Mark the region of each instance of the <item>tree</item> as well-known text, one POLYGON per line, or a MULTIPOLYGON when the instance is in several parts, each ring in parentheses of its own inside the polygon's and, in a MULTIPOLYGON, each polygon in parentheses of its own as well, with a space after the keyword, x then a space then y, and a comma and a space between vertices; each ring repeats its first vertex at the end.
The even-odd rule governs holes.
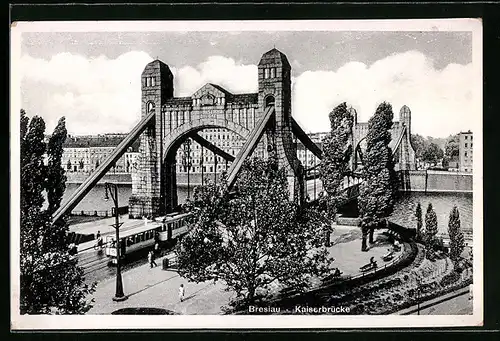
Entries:
POLYGON ((59 208, 66 186, 66 176, 61 161, 64 150, 63 145, 67 136, 67 132, 65 124, 65 117, 62 117, 55 128, 53 133, 50 138, 47 147, 48 160, 47 171, 47 181, 46 185, 48 205, 48 213, 52 214, 59 208))
POLYGON ((436 237, 438 230, 437 216, 433 208, 432 203, 429 203, 426 213, 425 218, 425 222, 426 232, 425 241, 427 245, 427 246, 432 247, 434 246, 436 237))
POLYGON ((443 151, 438 145, 434 143, 430 143, 427 148, 423 151, 422 155, 422 159, 425 161, 432 163, 436 163, 439 159, 442 159, 444 155, 443 151))
POLYGON ((417 205, 415 215, 417 220, 416 235, 417 241, 421 241, 422 239, 422 229, 423 225, 422 216, 422 210, 420 202, 417 205))
POLYGON ((366 242, 366 237, 369 231, 369 242, 373 244, 373 237, 374 229, 382 224, 385 218, 392 213, 397 193, 397 177, 394 167, 394 163, 392 151, 389 147, 391 136, 389 130, 392 125, 393 114, 392 107, 389 103, 384 102, 378 106, 374 115, 370 119, 368 123, 368 133, 366 138, 367 148, 364 158, 363 176, 364 180, 360 188, 360 195, 358 201, 358 205, 361 218, 361 224, 363 233, 362 246, 363 251, 367 251, 366 242))
POLYGON ((308 279, 314 275, 321 276, 329 272, 331 263, 320 232, 324 230, 324 224, 330 223, 322 215, 312 210, 301 211, 298 206, 289 200, 288 186, 285 171, 279 168, 276 160, 251 159, 245 162, 235 185, 237 191, 235 196, 227 194, 225 176, 219 185, 213 184, 197 189, 189 209, 193 214, 191 222, 191 230, 177 247, 179 273, 190 280, 197 282, 208 280, 222 280, 246 304, 252 304, 257 298, 268 293, 273 283, 278 283, 301 290, 308 286, 308 279))
POLYGON ((349 164, 353 149, 350 140, 354 119, 345 102, 336 107, 329 115, 331 126, 331 132, 323 139, 323 157, 320 164, 320 175, 322 183, 327 195, 322 197, 329 214, 332 218, 336 215, 337 205, 342 201, 343 197, 342 185, 345 177, 349 172, 349 164))
POLYGON ((415 150, 415 154, 417 159, 422 160, 422 155, 424 151, 428 147, 429 143, 424 137, 418 134, 411 134, 411 143, 415 150))
POLYGON ((465 242, 463 233, 461 230, 461 226, 459 212, 458 208, 455 205, 449 214, 448 232, 450 240, 450 258, 455 262, 459 260, 463 251, 465 247, 465 242))
POLYGON ((83 269, 77 266, 77 260, 69 255, 69 241, 67 237, 67 226, 64 221, 52 225, 51 217, 53 212, 59 207, 65 186, 65 180, 64 171, 61 166, 62 144, 66 137, 65 119, 61 119, 49 140, 48 145, 44 141, 45 124, 42 118, 35 116, 30 121, 26 119, 25 113, 21 112, 21 137, 21 173, 20 266, 21 273, 20 288, 20 314, 48 314, 52 313, 65 314, 83 313, 91 307, 86 300, 88 295, 93 292, 95 285, 88 286, 84 283, 83 269), (44 166, 43 157, 47 151, 48 165, 44 166), (47 206, 44 210, 44 190, 47 194, 47 206))
POLYGON ((445 150, 444 155, 448 158, 446 159, 451 160, 455 161, 458 160, 459 154, 459 134, 451 136, 447 139, 445 146, 445 150))

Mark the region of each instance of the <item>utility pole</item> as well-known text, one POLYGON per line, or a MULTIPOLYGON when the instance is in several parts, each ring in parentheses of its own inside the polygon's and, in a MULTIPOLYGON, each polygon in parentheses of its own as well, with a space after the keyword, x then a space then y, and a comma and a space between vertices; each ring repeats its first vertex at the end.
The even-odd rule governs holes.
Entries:
POLYGON ((109 199, 108 198, 108 190, 114 203, 115 211, 115 224, 111 225, 115 228, 116 238, 116 256, 117 260, 116 269, 116 286, 115 295, 112 299, 115 301, 125 301, 128 297, 124 295, 122 278, 121 271, 121 249, 119 233, 119 228, 123 223, 119 223, 118 200, 118 188, 117 184, 105 182, 105 200, 109 199))

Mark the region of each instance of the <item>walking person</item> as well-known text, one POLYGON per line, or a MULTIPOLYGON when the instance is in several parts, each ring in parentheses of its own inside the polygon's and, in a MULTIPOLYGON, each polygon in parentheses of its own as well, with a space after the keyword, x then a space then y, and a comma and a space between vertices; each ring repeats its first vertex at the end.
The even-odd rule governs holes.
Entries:
POLYGON ((153 268, 153 264, 156 268, 157 265, 155 261, 153 252, 151 251, 149 251, 148 255, 148 259, 150 264, 150 268, 153 268))
POLYGON ((179 296, 180 302, 183 302, 185 293, 185 289, 182 283, 179 288, 179 296))
POLYGON ((154 252, 155 256, 157 256, 158 258, 159 254, 159 245, 158 241, 156 241, 154 247, 154 252))
POLYGON ((103 240, 99 229, 96 236, 97 242, 97 249, 100 250, 102 249, 103 244, 103 240))

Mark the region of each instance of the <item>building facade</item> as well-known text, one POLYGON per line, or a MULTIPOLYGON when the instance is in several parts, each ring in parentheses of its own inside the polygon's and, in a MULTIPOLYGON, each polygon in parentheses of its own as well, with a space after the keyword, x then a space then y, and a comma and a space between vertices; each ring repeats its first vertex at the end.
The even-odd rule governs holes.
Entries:
MULTIPOLYGON (((125 138, 126 134, 105 134, 101 135, 75 136, 68 135, 63 147, 64 151, 62 157, 62 165, 70 177, 72 173, 81 174, 90 174, 94 172, 104 160, 108 158, 119 143, 125 138)), ((115 164, 107 173, 131 173, 134 163, 139 155, 138 150, 138 143, 134 143, 127 151, 115 164)))
POLYGON ((464 172, 472 172, 473 168, 473 134, 470 130, 466 132, 459 132, 459 171, 464 172))

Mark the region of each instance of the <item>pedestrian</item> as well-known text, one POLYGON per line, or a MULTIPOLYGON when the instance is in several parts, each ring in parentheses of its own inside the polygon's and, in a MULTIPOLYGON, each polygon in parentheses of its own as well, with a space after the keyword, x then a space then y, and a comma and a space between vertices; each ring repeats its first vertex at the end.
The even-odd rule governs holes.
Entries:
POLYGON ((182 303, 184 298, 185 292, 185 290, 183 284, 181 284, 179 288, 179 298, 182 303))
POLYGON ((153 264, 156 268, 157 265, 155 261, 153 252, 151 251, 149 251, 148 256, 148 260, 150 264, 150 268, 153 268, 153 264))
POLYGON ((98 230, 96 237, 97 241, 97 246, 99 250, 101 250, 103 245, 103 239, 102 239, 100 231, 98 230))
POLYGON ((159 254, 159 244, 156 240, 154 247, 154 252, 157 257, 159 254))

